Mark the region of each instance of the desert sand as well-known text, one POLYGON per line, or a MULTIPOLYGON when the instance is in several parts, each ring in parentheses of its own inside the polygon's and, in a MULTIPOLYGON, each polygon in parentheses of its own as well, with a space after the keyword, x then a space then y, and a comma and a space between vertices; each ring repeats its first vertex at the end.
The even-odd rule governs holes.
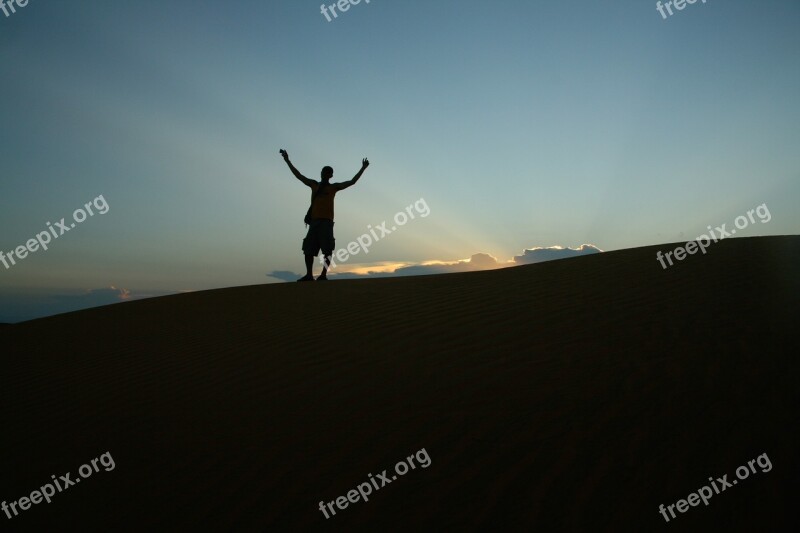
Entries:
POLYGON ((109 451, 116 469, 99 472, 10 520, 0 513, 2 530, 81 531, 206 530, 295 531, 333 529, 352 531, 594 531, 778 531, 797 526, 798 465, 798 319, 800 312, 800 236, 728 239, 663 271, 654 255, 682 243, 647 247, 492 271, 432 276, 250 286, 169 296, 70 313, 0 328, 3 465, 0 500, 15 501, 50 481, 109 451), (432 461, 428 469, 417 468, 326 520, 318 502, 333 500, 424 447, 432 461), (773 470, 755 474, 666 524, 657 507, 674 503, 708 483, 708 476, 735 478, 734 470, 765 452, 773 470))

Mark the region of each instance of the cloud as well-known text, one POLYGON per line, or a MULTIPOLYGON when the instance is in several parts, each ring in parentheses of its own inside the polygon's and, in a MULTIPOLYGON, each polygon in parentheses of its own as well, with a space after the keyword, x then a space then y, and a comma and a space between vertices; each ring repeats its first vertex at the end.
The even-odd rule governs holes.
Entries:
POLYGON ((160 291, 148 293, 134 293, 128 289, 111 286, 107 288, 90 289, 85 291, 55 290, 13 290, 7 289, 0 292, 0 322, 15 323, 58 314, 151 297, 172 294, 180 291, 160 291))
POLYGON ((410 276, 450 273, 483 270, 502 267, 495 258, 488 254, 481 253, 473 255, 470 259, 450 262, 440 261, 428 261, 418 264, 400 264, 395 267, 387 267, 383 265, 373 270, 368 266, 348 266, 351 270, 343 271, 342 267, 338 267, 330 276, 339 279, 359 279, 367 277, 387 277, 410 276))
POLYGON ((515 264, 530 264, 593 254, 603 252, 598 248, 589 244, 584 244, 577 248, 565 248, 558 246, 553 246, 544 248, 538 247, 524 250, 522 255, 516 256, 512 259, 515 264))
POLYGON ((132 299, 131 291, 123 288, 119 289, 113 286, 101 289, 90 289, 78 294, 55 294, 51 297, 56 301, 69 306, 81 306, 81 308, 92 307, 110 304, 132 299))
POLYGON ((470 259, 447 263, 447 262, 432 261, 417 265, 404 266, 397 269, 393 272, 394 275, 403 276, 463 272, 493 269, 502 267, 496 258, 488 254, 482 253, 472 254, 470 259))
MULTIPOLYGON (((329 273, 330 277, 338 279, 355 279, 385 277, 410 276, 464 272, 496 269, 567 258, 598 253, 603 251, 593 245, 585 244, 577 248, 567 248, 559 246, 541 247, 525 249, 522 255, 516 256, 508 261, 499 261, 491 255, 484 253, 476 253, 466 260, 450 261, 426 261, 418 264, 394 263, 373 265, 353 264, 343 264, 338 266, 329 273)), ((274 271, 266 275, 287 281, 294 281, 302 275, 286 271, 274 271)), ((315 261, 315 268, 319 268, 319 262, 315 261)))
POLYGON ((302 276, 290 271, 273 271, 267 274, 268 277, 273 277, 279 279, 283 281, 295 281, 302 276))

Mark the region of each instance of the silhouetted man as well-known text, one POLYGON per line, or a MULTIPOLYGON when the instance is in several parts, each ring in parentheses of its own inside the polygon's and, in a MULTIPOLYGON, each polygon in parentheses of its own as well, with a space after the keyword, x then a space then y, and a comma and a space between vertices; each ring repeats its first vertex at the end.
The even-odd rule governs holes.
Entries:
POLYGON ((314 281, 312 271, 314 259, 321 250, 324 256, 324 263, 322 272, 317 281, 327 280, 327 272, 335 245, 333 230, 334 220, 334 198, 336 193, 355 184, 369 165, 367 157, 362 160, 362 167, 351 180, 340 183, 330 183, 334 170, 329 166, 322 167, 320 183, 305 177, 293 166, 286 151, 281 148, 280 152, 295 177, 303 183, 312 189, 312 200, 307 221, 309 227, 307 235, 303 241, 302 250, 305 256, 306 275, 297 281, 314 281))

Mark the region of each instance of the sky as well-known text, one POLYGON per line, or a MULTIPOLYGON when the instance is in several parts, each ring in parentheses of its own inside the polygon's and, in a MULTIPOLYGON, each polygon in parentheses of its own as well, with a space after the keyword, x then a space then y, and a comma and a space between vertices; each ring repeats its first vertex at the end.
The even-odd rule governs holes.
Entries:
POLYGON ((327 20, 317 0, 32 1, 0 17, 0 173, 0 250, 7 254, 48 231, 53 241, 0 269, 0 322, 14 322, 89 306, 177 292, 288 281, 304 273, 301 243, 311 191, 291 175, 277 150, 284 147, 301 173, 316 180, 324 164, 334 167, 334 182, 351 179, 367 156, 371 164, 358 184, 336 196, 336 248, 345 247, 384 222, 396 228, 335 267, 342 277, 458 271, 522 264, 536 257, 554 257, 686 241, 765 204, 770 214, 768 223, 757 218, 735 237, 798 234, 800 187, 800 1, 702 0, 663 18, 654 2, 641 0, 477 1, 365 0, 327 20), (417 216, 397 226, 398 212, 417 216))

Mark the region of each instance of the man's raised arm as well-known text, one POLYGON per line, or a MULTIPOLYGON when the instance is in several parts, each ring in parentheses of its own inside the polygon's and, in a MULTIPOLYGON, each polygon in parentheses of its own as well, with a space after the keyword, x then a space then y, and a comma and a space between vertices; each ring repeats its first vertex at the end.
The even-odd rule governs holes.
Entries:
POLYGON ((347 188, 355 184, 361 177, 363 173, 370 164, 367 158, 362 159, 362 167, 358 172, 351 180, 337 184, 337 189, 342 190, 347 188))
POLYGON ((286 162, 294 176, 299 180, 306 185, 310 187, 316 185, 316 182, 303 176, 294 166, 291 162, 287 151, 281 149, 280 152, 283 157, 284 161, 286 162))

